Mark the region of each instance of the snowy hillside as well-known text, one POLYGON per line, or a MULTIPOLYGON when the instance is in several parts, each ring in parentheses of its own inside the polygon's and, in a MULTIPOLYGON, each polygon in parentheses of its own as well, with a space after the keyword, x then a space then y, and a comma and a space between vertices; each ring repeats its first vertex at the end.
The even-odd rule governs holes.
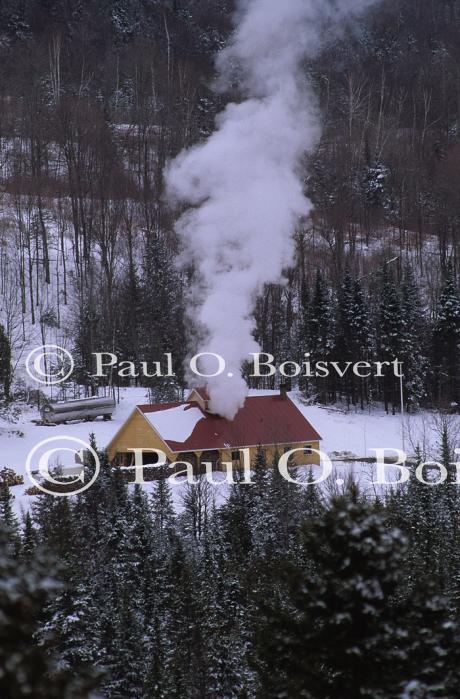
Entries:
MULTIPOLYGON (((390 457, 394 455, 393 450, 403 448, 402 423, 400 415, 388 416, 383 411, 361 412, 348 412, 311 405, 304 405, 296 394, 291 394, 301 411, 322 437, 321 450, 329 454, 339 477, 344 478, 351 472, 365 487, 372 477, 372 467, 359 461, 374 456, 373 448, 386 448, 390 457)), ((53 427, 38 426, 31 421, 39 417, 37 411, 24 412, 17 423, 0 421, 2 446, 0 460, 0 467, 8 467, 25 476, 24 486, 15 486, 13 491, 17 499, 16 506, 18 510, 29 507, 30 497, 23 494, 25 489, 31 485, 25 470, 27 455, 36 444, 50 437, 62 437, 62 452, 57 451, 52 460, 52 465, 72 466, 73 456, 64 450, 71 445, 65 442, 65 437, 78 438, 88 443, 90 431, 94 433, 98 447, 104 448, 126 420, 136 405, 148 402, 148 393, 143 388, 121 389, 120 400, 112 420, 108 422, 99 419, 91 423, 81 421, 53 427)), ((439 443, 439 426, 435 414, 423 412, 414 416, 406 416, 404 420, 404 444, 407 455, 412 455, 417 444, 422 445, 429 456, 434 457, 439 443)), ((226 494, 226 485, 216 485, 216 498, 219 503, 226 494)), ((176 506, 180 509, 182 493, 181 487, 177 485, 178 491, 175 495, 176 506)), ((271 394, 277 392, 252 390, 249 395, 271 394)), ((460 430, 460 418, 453 418, 460 430)), ((174 435, 174 424, 167 427, 174 435)), ((152 484, 146 483, 144 488, 151 489, 152 484)), ((224 476, 216 474, 216 481, 224 476)), ((59 442, 55 446, 60 449, 59 442)))

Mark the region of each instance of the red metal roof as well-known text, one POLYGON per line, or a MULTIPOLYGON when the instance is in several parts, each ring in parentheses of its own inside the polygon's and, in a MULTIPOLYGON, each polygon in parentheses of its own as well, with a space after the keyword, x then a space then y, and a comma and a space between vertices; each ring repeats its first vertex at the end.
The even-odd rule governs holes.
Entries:
MULTIPOLYGON (((173 452, 206 450, 267 445, 307 443, 321 440, 320 436, 304 416, 297 406, 288 398, 284 398, 279 395, 267 395, 263 396, 250 396, 232 421, 202 410, 197 402, 187 402, 188 407, 199 408, 204 417, 197 422, 191 435, 183 443, 170 440, 164 440, 173 452)), ((177 407, 185 403, 177 403, 145 405, 138 406, 139 410, 144 414, 177 407)))

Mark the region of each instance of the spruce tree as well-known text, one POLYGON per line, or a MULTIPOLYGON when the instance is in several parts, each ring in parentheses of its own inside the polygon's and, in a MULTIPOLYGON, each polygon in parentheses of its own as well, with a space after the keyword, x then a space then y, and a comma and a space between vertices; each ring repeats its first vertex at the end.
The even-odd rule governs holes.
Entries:
POLYGON ((12 557, 9 543, 10 531, 1 524, 0 529, 0 667, 0 695, 5 699, 17 699, 34 697, 34 699, 82 699, 89 697, 95 681, 90 668, 84 668, 77 674, 62 665, 58 655, 52 650, 54 640, 51 632, 47 635, 45 643, 39 644, 40 621, 43 609, 60 589, 56 564, 51 557, 35 556, 22 562, 12 557))
POLYGON ((340 287, 338 297, 337 315, 336 336, 336 348, 337 354, 341 361, 347 361, 353 358, 353 337, 350 331, 350 326, 353 319, 354 283, 351 275, 348 269, 347 269, 340 287))
POLYGON ((289 567, 287 575, 282 577, 287 587, 272 606, 262 604, 263 621, 258 636, 256 665, 260 674, 263 697, 293 696, 338 698, 360 696, 367 697, 396 696, 402 680, 401 666, 404 662, 403 630, 400 625, 398 611, 390 604, 400 581, 400 569, 405 543, 400 531, 388 527, 383 517, 356 495, 351 498, 344 497, 333 501, 322 518, 304 526, 304 544, 309 565, 289 567))
POLYGON ((432 340, 432 355, 437 388, 438 401, 459 403, 460 399, 459 389, 460 383, 460 297, 453 267, 449 261, 444 273, 444 278, 438 305, 432 340))
POLYGON ((238 471, 235 474, 235 482, 231 485, 228 499, 221 509, 221 516, 224 534, 226 541, 231 553, 231 557, 240 563, 246 560, 254 545, 253 534, 250 524, 250 520, 253 503, 252 485, 243 483, 243 474, 238 471))
MULTIPOLYGON (((346 270, 343 281, 339 290, 338 298, 336 330, 335 349, 338 361, 343 362, 355 362, 359 359, 356 356, 356 350, 353 333, 351 331, 351 325, 353 318, 353 311, 354 289, 353 280, 348 270, 346 270)), ((341 392, 344 391, 348 403, 355 402, 354 374, 348 372, 341 383, 341 392)))
POLYGON ((166 465, 158 470, 158 478, 151 496, 151 503, 153 522, 153 532, 157 554, 164 554, 168 547, 172 537, 174 530, 175 517, 172 498, 171 487, 168 481, 168 469, 166 465))
POLYGON ((7 482, 4 481, 0 483, 0 519, 10 530, 16 534, 18 533, 18 521, 14 511, 13 503, 15 499, 7 482))
MULTIPOLYGON (((142 314, 140 320, 141 326, 140 349, 144 361, 151 362, 163 359, 164 353, 171 352, 174 359, 174 368, 180 383, 185 349, 183 310, 183 281, 175 266, 172 252, 164 234, 157 231, 150 233, 146 241, 145 252, 140 289, 142 314)), ((163 379, 154 378, 147 379, 158 401, 175 399, 175 385, 163 379)))
MULTIPOLYGON (((400 293, 393 278, 385 265, 382 274, 378 323, 378 348, 381 361, 392 362, 400 359, 402 344, 402 334, 404 325, 400 293)), ((390 400, 394 413, 400 401, 397 381, 391 368, 387 367, 383 378, 384 394, 385 409, 388 410, 390 400)))
POLYGON ((265 450, 259 446, 254 457, 252 465, 251 485, 241 486, 248 488, 249 525, 251 532, 252 543, 255 555, 262 555, 266 548, 272 545, 275 536, 274 527, 274 521, 270 510, 269 491, 269 487, 271 476, 268 467, 265 450))
MULTIPOLYGON (((310 307, 309 326, 309 339, 308 350, 310 353, 310 359, 313 365, 318 361, 329 361, 334 347, 333 300, 331 293, 320 271, 317 269, 313 296, 310 307)), ((328 381, 323 378, 316 378, 316 391, 322 401, 327 402, 328 396, 328 381)))
MULTIPOLYGON (((365 296, 359 280, 355 280, 353 291, 352 309, 349 332, 353 339, 354 346, 353 351, 356 358, 352 361, 371 361, 373 357, 375 346, 375 342, 372 331, 368 305, 368 300, 365 296)), ((370 400, 371 384, 369 378, 359 378, 358 389, 361 409, 364 409, 364 402, 370 400)))
POLYGON ((23 557, 27 558, 31 557, 36 549, 38 541, 38 535, 32 521, 32 518, 28 510, 25 515, 24 520, 22 531, 22 544, 21 548, 23 557))
POLYGON ((123 586, 123 580, 115 581, 118 591, 117 604, 113 612, 113 624, 111 630, 111 647, 106 657, 106 678, 104 685, 109 696, 115 699, 136 699, 141 696, 143 684, 143 670, 145 666, 144 645, 144 637, 141 614, 138 606, 132 599, 133 592, 130 587, 123 586))
MULTIPOLYGON (((298 319, 296 333, 296 339, 298 359, 299 363, 305 360, 304 354, 309 351, 310 343, 310 301, 308 284, 304 274, 301 281, 299 297, 298 319)), ((306 393, 308 392, 309 378, 302 376, 299 379, 299 388, 306 393)))
POLYGON ((458 619, 452 618, 447 598, 437 593, 435 587, 426 574, 418 579, 405 619, 405 639, 407 663, 402 669, 405 679, 402 684, 404 692, 400 695, 406 697, 430 697, 430 699, 443 699, 458 696, 460 689, 460 656, 459 651, 460 631, 458 619))
POLYGON ((324 499, 320 489, 314 482, 314 477, 312 468, 310 466, 304 485, 300 488, 299 503, 300 524, 304 521, 316 518, 322 515, 324 507, 324 499))
POLYGON ((402 369, 404 376, 404 389, 408 410, 418 410, 426 394, 426 383, 428 363, 427 359, 426 346, 427 331, 424 310, 412 268, 408 263, 404 270, 404 274, 401 286, 401 305, 403 325, 399 358, 403 365, 402 369))
MULTIPOLYGON (((291 482, 284 478, 278 467, 279 455, 275 454, 272 467, 269 473, 269 481, 267 491, 267 512, 266 516, 267 528, 266 538, 270 543, 273 554, 280 558, 284 558, 294 554, 298 544, 300 523, 302 515, 302 492, 303 486, 291 482)), ((299 478, 299 469, 289 463, 288 468, 289 477, 295 480, 299 478)))
POLYGON ((165 668, 168 696, 190 696, 193 683, 201 661, 201 653, 203 649, 202 626, 202 621, 199 617, 199 592, 193 584, 195 574, 194 563, 185 550, 182 542, 176 540, 173 546, 169 573, 171 584, 165 623, 166 627, 165 668))
POLYGON ((11 346, 8 338, 5 332, 4 326, 0 324, 0 383, 3 388, 4 397, 8 400, 10 396, 11 382, 12 371, 11 362, 11 346))

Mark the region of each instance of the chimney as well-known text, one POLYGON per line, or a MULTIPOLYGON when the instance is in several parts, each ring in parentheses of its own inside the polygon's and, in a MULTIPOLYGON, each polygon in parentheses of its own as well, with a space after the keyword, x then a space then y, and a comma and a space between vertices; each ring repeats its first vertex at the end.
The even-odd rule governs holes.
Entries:
POLYGON ((288 397, 287 394, 288 387, 286 382, 282 382, 281 384, 280 382, 280 396, 283 400, 287 400, 288 397))

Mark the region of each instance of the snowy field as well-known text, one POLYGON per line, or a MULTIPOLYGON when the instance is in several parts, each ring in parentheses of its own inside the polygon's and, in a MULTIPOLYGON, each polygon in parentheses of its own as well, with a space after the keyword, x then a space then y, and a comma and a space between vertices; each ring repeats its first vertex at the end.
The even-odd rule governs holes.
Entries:
MULTIPOLYGON (((439 441, 439 421, 434 414, 426 412, 402 419, 400 415, 386 415, 382 410, 364 411, 350 411, 303 405, 295 394, 290 395, 306 417, 323 438, 320 449, 329 454, 340 477, 345 477, 351 470, 361 482, 372 479, 372 467, 368 464, 350 464, 351 459, 363 460, 376 455, 372 450, 376 448, 387 448, 389 457, 393 454, 392 449, 402 449, 403 445, 408 456, 413 454, 416 444, 420 444, 430 459, 436 455, 436 445, 439 441)), ((12 490, 16 497, 16 508, 18 512, 28 507, 32 498, 23 493, 31 485, 25 466, 28 454, 41 441, 52 437, 64 440, 68 437, 75 438, 88 442, 90 432, 94 432, 98 448, 105 447, 128 417, 136 405, 148 402, 147 391, 141 388, 131 388, 120 391, 120 402, 117 406, 112 421, 105 422, 99 419, 91 423, 78 422, 52 427, 38 426, 31 421, 40 417, 37 410, 24 411, 19 420, 13 423, 0 419, 0 468, 8 467, 25 476, 24 486, 16 486, 12 490)), ((61 450, 49 460, 51 464, 70 466, 74 463, 73 455, 61 450)), ((214 485, 217 505, 223 500, 227 491, 227 484, 214 485)), ((176 505, 179 510, 184 486, 176 483, 173 490, 176 505)), ((460 418, 456 416, 451 420, 453 431, 458 430, 460 418)), ((64 441, 49 446, 80 448, 64 441)), ((269 391, 251 391, 251 396, 274 393, 269 391)), ((224 479, 224 474, 215 474, 215 480, 224 479)), ((145 483, 145 489, 150 489, 153 483, 145 483)))

